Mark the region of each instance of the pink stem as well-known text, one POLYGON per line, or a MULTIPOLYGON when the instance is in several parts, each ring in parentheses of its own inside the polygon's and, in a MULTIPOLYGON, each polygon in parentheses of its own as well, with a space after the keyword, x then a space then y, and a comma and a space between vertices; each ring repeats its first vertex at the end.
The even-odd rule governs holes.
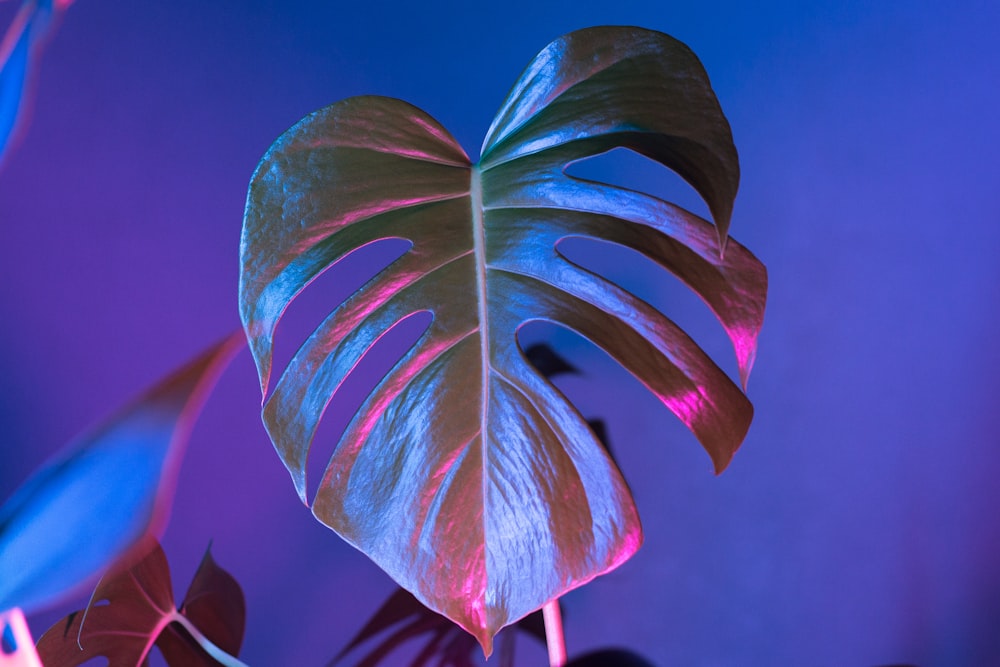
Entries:
POLYGON ((21 609, 14 608, 9 610, 0 609, 0 635, 4 638, 3 645, 0 649, 0 664, 9 667, 42 667, 42 663, 37 653, 27 624, 21 609))
POLYGON ((563 630, 561 612, 557 598, 546 603, 542 609, 550 667, 564 667, 567 661, 564 635, 563 630))

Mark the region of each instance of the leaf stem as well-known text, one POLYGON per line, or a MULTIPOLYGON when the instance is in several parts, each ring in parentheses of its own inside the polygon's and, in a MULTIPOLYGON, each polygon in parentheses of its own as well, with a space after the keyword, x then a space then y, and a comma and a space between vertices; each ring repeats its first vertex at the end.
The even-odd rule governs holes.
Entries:
POLYGON ((550 667, 564 667, 567 661, 560 605, 557 598, 546 603, 542 608, 543 617, 550 667))
POLYGON ((181 625, 209 656, 225 667, 248 667, 247 665, 217 646, 206 637, 184 616, 178 612, 174 612, 170 620, 181 625))

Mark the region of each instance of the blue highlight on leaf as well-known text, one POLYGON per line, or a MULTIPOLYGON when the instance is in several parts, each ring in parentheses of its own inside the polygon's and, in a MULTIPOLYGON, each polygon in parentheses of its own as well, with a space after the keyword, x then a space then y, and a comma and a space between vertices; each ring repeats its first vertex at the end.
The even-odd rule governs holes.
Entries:
POLYGON ((53 7, 52 0, 27 0, 21 7, 0 43, 0 166, 15 137, 17 131, 23 124, 31 73, 40 52, 40 45, 50 33, 54 22, 54 13, 68 6, 69 2, 60 3, 59 8, 53 7))
POLYGON ((164 527, 176 475, 192 422, 208 390, 230 357, 243 345, 241 333, 228 338, 160 383, 129 407, 38 469, 0 508, 0 610, 17 607, 29 612, 44 608, 93 580, 108 566, 164 527))

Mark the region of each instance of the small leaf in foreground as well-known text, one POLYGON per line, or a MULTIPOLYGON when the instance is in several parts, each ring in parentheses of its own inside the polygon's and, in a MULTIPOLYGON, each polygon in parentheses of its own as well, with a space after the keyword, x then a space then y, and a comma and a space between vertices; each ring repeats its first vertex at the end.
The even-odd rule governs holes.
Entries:
POLYGON ((179 467, 193 422, 213 384, 231 357, 243 346, 241 334, 230 336, 152 388, 148 393, 34 472, 0 509, 0 610, 19 606, 29 613, 54 602, 97 578, 106 567, 139 545, 146 536, 159 534, 165 525, 179 467))
POLYGON ((46 667, 73 667, 99 656, 107 657, 110 667, 137 667, 144 664, 155 644, 171 667, 209 667, 240 664, 235 658, 242 643, 245 621, 245 603, 242 590, 233 577, 215 563, 207 551, 179 610, 175 607, 168 565, 162 549, 157 545, 141 561, 108 574, 97 587, 88 610, 74 613, 53 625, 38 641, 38 651, 46 667))

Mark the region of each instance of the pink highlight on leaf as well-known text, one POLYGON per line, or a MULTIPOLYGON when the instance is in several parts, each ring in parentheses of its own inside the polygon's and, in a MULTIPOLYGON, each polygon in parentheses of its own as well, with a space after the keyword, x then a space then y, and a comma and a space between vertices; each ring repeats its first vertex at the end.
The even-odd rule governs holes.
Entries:
MULTIPOLYGON (((338 448, 338 454, 342 451, 347 458, 353 459, 364 444, 388 405, 402 392, 413 378, 426 368, 432 361, 464 339, 477 332, 471 332, 452 338, 440 338, 428 337, 425 343, 418 348, 420 351, 409 358, 402 367, 396 369, 387 380, 392 381, 381 385, 370 406, 366 407, 363 419, 352 428, 350 439, 345 441, 342 450, 338 448)), ((383 332, 372 346, 385 335, 383 332)), ((330 478, 330 470, 325 477, 330 478)))
MULTIPOLYGON (((436 164, 468 168, 472 164, 459 143, 436 121, 420 109, 401 100, 374 95, 366 95, 346 99, 308 116, 299 125, 320 124, 329 130, 318 134, 305 134, 305 140, 296 145, 310 149, 353 148, 411 158, 436 164)), ((297 126, 288 131, 292 135, 296 134, 297 126)))
POLYGON ((750 374, 755 361, 757 349, 757 339, 760 329, 754 330, 744 326, 726 327, 727 333, 733 344, 737 360, 741 385, 744 391, 746 391, 750 374))
MULTIPOLYGON (((293 244, 283 253, 282 257, 261 274, 259 279, 263 284, 274 280, 298 258, 319 244, 326 241, 339 231, 357 223, 374 218, 387 213, 430 203, 449 200, 465 196, 469 193, 460 193, 456 195, 386 199, 377 204, 373 203, 343 211, 338 217, 310 227, 308 232, 298 236, 293 244)), ((383 237, 374 242, 385 240, 393 237, 383 237)), ((335 260, 329 267, 336 266, 335 260)))
POLYGON ((704 388, 700 387, 693 390, 686 391, 666 397, 661 397, 662 402, 684 423, 690 427, 695 424, 705 411, 705 401, 704 388))

